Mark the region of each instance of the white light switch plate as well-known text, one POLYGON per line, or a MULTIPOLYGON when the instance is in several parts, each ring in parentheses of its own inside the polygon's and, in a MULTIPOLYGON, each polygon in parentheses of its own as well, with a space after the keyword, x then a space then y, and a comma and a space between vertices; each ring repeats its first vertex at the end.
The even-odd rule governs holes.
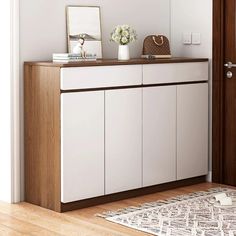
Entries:
POLYGON ((196 45, 200 45, 201 43, 201 34, 199 33, 192 33, 192 44, 196 45))
POLYGON ((186 45, 191 45, 192 41, 192 34, 188 32, 184 32, 186 33, 183 33, 183 44, 186 45))

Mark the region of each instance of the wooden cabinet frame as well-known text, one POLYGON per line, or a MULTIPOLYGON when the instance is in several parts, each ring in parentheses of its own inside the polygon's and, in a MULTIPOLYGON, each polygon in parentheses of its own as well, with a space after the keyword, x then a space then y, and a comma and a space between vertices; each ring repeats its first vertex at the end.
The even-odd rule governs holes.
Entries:
MULTIPOLYGON (((25 63, 24 72, 24 109, 25 115, 24 117, 25 131, 25 198, 27 202, 49 209, 59 212, 62 212, 118 200, 131 197, 153 193, 155 192, 205 181, 205 176, 204 176, 143 188, 128 191, 79 201, 63 204, 61 201, 61 136, 60 122, 61 108, 60 99, 61 93, 72 92, 79 92, 82 90, 64 91, 60 89, 60 74, 61 68, 68 67, 95 66, 118 65, 153 64, 170 63, 207 62, 207 59, 185 59, 157 60, 151 61, 136 59, 128 62, 110 61, 101 61, 89 63, 76 63, 61 64, 49 62, 31 62, 25 63)), ((157 84, 153 85, 142 85, 122 87, 123 88, 140 88, 152 86, 163 86, 167 84, 157 84)), ((187 84, 204 83, 204 81, 199 82, 180 82, 177 84, 187 84)), ((86 91, 92 91, 95 89, 89 89, 86 91)), ((105 88, 110 90, 115 88, 105 88)), ((104 88, 99 89, 104 91, 104 88)))

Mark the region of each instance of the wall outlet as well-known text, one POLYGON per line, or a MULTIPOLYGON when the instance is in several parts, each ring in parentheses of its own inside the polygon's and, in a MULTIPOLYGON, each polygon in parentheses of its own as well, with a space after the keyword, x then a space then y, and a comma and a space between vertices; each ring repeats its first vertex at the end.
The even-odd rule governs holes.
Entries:
POLYGON ((192 34, 188 32, 184 32, 186 33, 183 33, 183 44, 186 45, 191 45, 192 41, 192 34))
POLYGON ((199 33, 192 33, 192 44, 195 45, 200 45, 201 43, 201 34, 199 33))

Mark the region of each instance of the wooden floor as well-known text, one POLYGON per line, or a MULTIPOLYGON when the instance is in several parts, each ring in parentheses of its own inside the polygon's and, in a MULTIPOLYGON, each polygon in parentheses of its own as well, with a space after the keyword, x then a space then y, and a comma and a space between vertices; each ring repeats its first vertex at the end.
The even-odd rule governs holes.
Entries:
POLYGON ((82 236, 142 236, 149 235, 119 225, 108 222, 105 220, 94 216, 95 214, 110 210, 114 210, 126 207, 140 204, 145 202, 149 202, 161 199, 166 199, 174 196, 208 189, 214 187, 218 187, 219 185, 207 183, 200 184, 191 186, 158 193, 130 199, 98 206, 61 214, 57 213, 26 203, 22 203, 13 205, 4 203, 0 203, 0 236, 11 235, 38 235, 42 236, 49 235, 82 236))

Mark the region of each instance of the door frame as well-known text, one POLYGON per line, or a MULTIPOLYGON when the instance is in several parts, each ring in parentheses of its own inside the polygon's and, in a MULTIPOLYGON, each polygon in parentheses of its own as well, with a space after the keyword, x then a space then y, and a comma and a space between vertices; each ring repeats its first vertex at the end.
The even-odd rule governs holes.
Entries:
POLYGON ((11 0, 10 4, 11 20, 10 18, 11 24, 10 34, 11 42, 11 62, 10 60, 11 68, 11 127, 11 203, 16 203, 21 201, 21 146, 20 148, 21 143, 20 139, 21 134, 20 110, 20 56, 20 22, 19 24, 20 16, 20 0, 11 0))
POLYGON ((213 182, 219 183, 223 183, 223 163, 224 149, 223 145, 224 125, 224 70, 223 66, 224 62, 224 12, 225 0, 213 0, 213 63, 213 75, 212 88, 213 92, 212 117, 212 163, 212 178, 213 182))

